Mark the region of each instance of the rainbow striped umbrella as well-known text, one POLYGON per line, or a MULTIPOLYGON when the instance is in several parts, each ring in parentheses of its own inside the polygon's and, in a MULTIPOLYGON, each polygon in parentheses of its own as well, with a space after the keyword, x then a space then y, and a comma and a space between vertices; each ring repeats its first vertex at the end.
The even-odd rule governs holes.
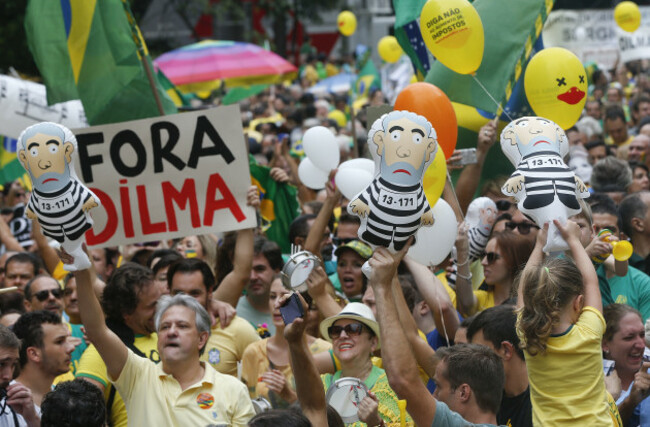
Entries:
POLYGON ((163 71, 170 81, 176 85, 183 86, 224 80, 229 87, 236 86, 269 83, 276 83, 288 78, 294 78, 297 71, 295 66, 278 55, 253 44, 241 42, 205 40, 176 49, 159 56, 154 62, 155 66, 163 71))

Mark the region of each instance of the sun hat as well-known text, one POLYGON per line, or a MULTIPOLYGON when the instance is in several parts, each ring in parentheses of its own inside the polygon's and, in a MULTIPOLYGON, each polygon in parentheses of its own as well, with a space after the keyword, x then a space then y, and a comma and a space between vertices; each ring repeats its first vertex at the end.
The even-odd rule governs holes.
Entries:
POLYGON ((379 326, 370 308, 362 303, 354 302, 347 304, 340 313, 325 319, 320 323, 320 331, 324 339, 331 342, 327 329, 340 319, 345 319, 354 320, 364 324, 366 326, 374 333, 377 338, 377 349, 379 349, 381 343, 379 326))
POLYGON ((366 260, 372 256, 373 252, 371 247, 365 243, 359 240, 354 240, 340 246, 335 250, 334 254, 338 257, 343 250, 348 249, 354 250, 359 255, 366 260))

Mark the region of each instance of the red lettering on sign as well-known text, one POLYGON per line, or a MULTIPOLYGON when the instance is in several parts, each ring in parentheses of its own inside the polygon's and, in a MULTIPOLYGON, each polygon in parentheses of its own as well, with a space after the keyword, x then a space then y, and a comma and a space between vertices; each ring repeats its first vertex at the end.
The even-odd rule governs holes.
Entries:
POLYGON ((124 225, 124 231, 125 237, 134 237, 134 230, 132 217, 131 212, 131 207, 128 187, 122 186, 121 185, 120 190, 121 208, 124 225))
POLYGON ((87 243, 89 246, 101 244, 109 240, 114 234, 118 225, 118 217, 115 205, 108 195, 104 192, 96 188, 90 188, 90 190, 98 196, 101 202, 102 207, 106 210, 108 220, 104 229, 104 230, 97 234, 95 234, 95 230, 93 229, 88 230, 85 235, 87 243))
POLYGON ((195 181, 190 178, 185 180, 183 186, 179 192, 170 182, 166 181, 161 183, 166 214, 168 221, 169 231, 172 232, 178 231, 178 227, 174 205, 175 203, 180 209, 185 210, 189 201, 191 221, 193 228, 200 228, 201 222, 196 194, 195 181))
POLYGON ((241 222, 247 218, 244 215, 228 187, 224 181, 218 173, 212 175, 210 175, 207 188, 205 212, 204 215, 204 226, 212 226, 214 217, 214 212, 221 209, 229 209, 237 221, 241 222), (217 192, 218 190, 224 198, 216 200, 217 192))
POLYGON ((151 221, 146 194, 145 185, 137 185, 136 188, 140 215, 143 235, 145 235, 165 232, 167 228, 166 227, 166 223, 163 221, 156 223, 151 223, 151 221))

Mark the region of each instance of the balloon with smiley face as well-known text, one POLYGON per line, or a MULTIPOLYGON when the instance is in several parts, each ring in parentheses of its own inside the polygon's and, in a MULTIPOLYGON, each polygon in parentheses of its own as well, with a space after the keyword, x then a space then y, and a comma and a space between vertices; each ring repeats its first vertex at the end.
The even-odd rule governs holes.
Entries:
POLYGON ((26 210, 27 217, 39 222, 43 234, 59 242, 64 249, 74 258, 74 264, 64 264, 66 271, 75 271, 91 267, 91 262, 82 247, 84 233, 92 227, 93 222, 89 210, 99 205, 99 198, 78 180, 74 168, 73 156, 77 149, 77 142, 73 133, 64 126, 49 122, 44 122, 29 127, 22 132, 17 142, 17 154, 20 161, 31 177, 33 188, 26 210))
POLYGON ((503 152, 516 167, 515 171, 502 187, 502 192, 517 199, 519 210, 534 220, 540 228, 548 221, 549 225, 547 241, 543 251, 548 252, 565 251, 569 247, 553 223, 554 218, 565 224, 567 219, 581 211, 578 199, 589 197, 589 193, 585 185, 563 161, 568 151, 568 140, 563 130, 555 123, 543 117, 523 117, 509 123, 501 132, 501 147, 503 152))
POLYGON ((374 122, 368 137, 369 149, 375 161, 375 176, 369 186, 354 197, 348 206, 348 212, 359 217, 362 221, 358 234, 360 239, 374 246, 383 246, 398 252, 406 243, 410 237, 415 235, 420 226, 432 226, 434 221, 433 214, 425 196, 422 184, 424 172, 434 159, 437 149, 436 131, 428 120, 424 117, 408 111, 394 111, 382 116, 374 122))
POLYGON ((578 58, 570 51, 563 48, 554 47, 544 49, 535 55, 530 61, 527 67, 524 78, 524 86, 526 95, 529 102, 536 114, 554 121, 564 129, 568 129, 575 124, 580 117, 586 101, 586 95, 588 87, 587 75, 583 66, 578 58))

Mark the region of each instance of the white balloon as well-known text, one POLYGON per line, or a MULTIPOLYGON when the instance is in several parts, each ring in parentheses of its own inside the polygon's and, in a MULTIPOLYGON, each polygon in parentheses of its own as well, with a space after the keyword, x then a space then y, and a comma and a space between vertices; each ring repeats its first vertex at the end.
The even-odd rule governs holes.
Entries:
POLYGON ((340 161, 340 153, 337 140, 333 133, 329 129, 322 126, 316 126, 307 130, 304 134, 302 140, 303 147, 306 155, 316 167, 323 171, 328 172, 337 167, 340 161))
POLYGON ((343 168, 344 169, 339 168, 335 177, 335 181, 336 185, 344 196, 348 199, 351 200, 368 186, 373 181, 373 174, 364 169, 360 169, 349 167, 343 168))
POLYGON ((316 167, 309 158, 304 158, 301 162, 298 168, 298 174, 302 183, 309 188, 316 190, 323 189, 326 185, 328 178, 328 173, 316 167))
POLYGON ((369 159, 363 158, 359 158, 348 160, 342 163, 338 166, 339 170, 347 168, 351 168, 360 169, 364 170, 368 172, 373 176, 375 175, 375 165, 374 161, 369 159))
POLYGON ((416 243, 409 249, 408 255, 416 261, 424 265, 438 265, 448 256, 456 240, 458 225, 454 211, 448 203, 440 198, 432 209, 434 217, 434 225, 429 227, 420 227, 416 235, 416 243))

